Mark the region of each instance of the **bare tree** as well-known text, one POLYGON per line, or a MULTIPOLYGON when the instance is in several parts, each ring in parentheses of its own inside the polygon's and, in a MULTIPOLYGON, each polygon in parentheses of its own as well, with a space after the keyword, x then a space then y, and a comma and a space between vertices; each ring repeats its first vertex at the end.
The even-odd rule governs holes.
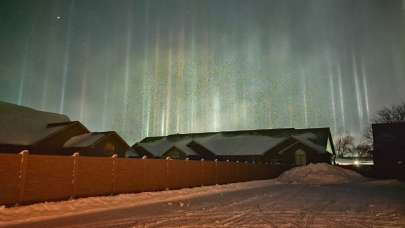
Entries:
POLYGON ((339 157, 344 157, 348 155, 352 155, 354 151, 355 146, 354 145, 354 137, 349 135, 345 135, 347 136, 340 136, 335 140, 335 148, 339 157))
POLYGON ((372 156, 371 152, 372 150, 372 146, 369 144, 365 143, 361 143, 356 146, 356 150, 358 153, 359 157, 370 157, 372 156))
MULTIPOLYGON (((405 121, 405 102, 400 103, 402 104, 397 105, 393 105, 389 107, 386 107, 376 112, 376 113, 373 119, 372 118, 372 123, 388 123, 401 122, 405 121)), ((373 138, 371 126, 369 126, 365 131, 363 136, 364 136, 365 141, 364 143, 369 145, 372 146, 373 142, 373 138)))

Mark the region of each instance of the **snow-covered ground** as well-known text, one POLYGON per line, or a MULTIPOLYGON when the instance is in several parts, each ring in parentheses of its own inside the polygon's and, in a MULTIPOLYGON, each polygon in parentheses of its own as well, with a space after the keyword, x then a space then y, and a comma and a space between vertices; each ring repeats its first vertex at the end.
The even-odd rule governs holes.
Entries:
POLYGON ((79 199, 60 202, 41 203, 33 205, 0 209, 0 226, 43 227, 197 227, 405 227, 405 184, 394 180, 379 181, 367 179, 347 170, 322 164, 293 169, 274 180, 256 181, 224 185, 165 191, 79 199))

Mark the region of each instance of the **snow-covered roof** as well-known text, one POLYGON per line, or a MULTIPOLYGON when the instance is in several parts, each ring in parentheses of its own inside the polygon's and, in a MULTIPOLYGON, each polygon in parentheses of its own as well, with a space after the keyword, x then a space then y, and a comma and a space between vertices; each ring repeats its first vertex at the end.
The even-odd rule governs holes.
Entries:
POLYGON ((319 153, 323 153, 326 151, 326 147, 324 147, 314 142, 318 141, 318 135, 317 135, 313 133, 302 133, 304 134, 299 134, 291 136, 293 138, 303 144, 313 149, 317 152, 319 153))
POLYGON ((140 146, 143 146, 142 147, 156 156, 161 156, 174 146, 188 155, 196 155, 198 154, 186 145, 192 141, 192 137, 188 137, 174 138, 165 137, 155 141, 147 143, 141 143, 140 146))
POLYGON ((106 134, 94 133, 85 133, 87 134, 82 134, 71 138, 67 141, 65 143, 63 146, 64 148, 75 147, 87 147, 92 145, 102 138, 106 136, 106 134))
POLYGON ((326 141, 328 138, 329 128, 321 129, 267 129, 244 131, 227 131, 229 132, 182 134, 171 135, 164 137, 152 137, 146 138, 137 144, 156 156, 161 156, 171 148, 174 146, 185 152, 187 154, 192 155, 199 154, 186 145, 192 141, 196 142, 216 155, 225 156, 252 155, 262 155, 273 148, 291 137, 305 145, 312 148, 320 153, 324 153, 326 148, 326 141))
POLYGON ((68 122, 70 121, 68 117, 64 115, 36 110, 26 107, 4 102, 0 102, 0 144, 27 145, 31 145, 40 140, 58 131, 67 125, 62 125, 50 127, 46 127, 49 123, 68 122))
POLYGON ((71 138, 67 141, 65 143, 63 146, 65 148, 82 148, 91 146, 95 144, 100 140, 101 140, 106 137, 114 137, 119 140, 127 146, 129 147, 127 143, 114 131, 108 131, 106 132, 95 132, 87 133, 75 136, 71 138))
POLYGON ((286 137, 273 137, 261 135, 255 135, 247 134, 231 136, 225 136, 220 133, 218 134, 200 139, 195 139, 195 141, 202 145, 212 152, 217 155, 229 156, 236 155, 261 155, 268 150, 283 141, 286 137))

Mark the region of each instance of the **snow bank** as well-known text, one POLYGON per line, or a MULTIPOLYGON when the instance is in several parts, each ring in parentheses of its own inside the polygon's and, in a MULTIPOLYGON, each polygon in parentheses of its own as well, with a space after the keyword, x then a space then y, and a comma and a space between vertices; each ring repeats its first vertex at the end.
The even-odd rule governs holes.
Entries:
POLYGON ((8 208, 0 205, 0 227, 7 225, 15 224, 32 221, 31 222, 72 215, 79 214, 103 211, 120 208, 124 208, 147 205, 155 203, 170 203, 177 202, 181 205, 186 200, 197 197, 212 195, 257 188, 262 188, 276 183, 271 180, 259 180, 257 181, 245 182, 222 185, 207 186, 155 192, 146 192, 131 194, 121 194, 113 196, 105 196, 82 198, 56 202, 47 202, 8 208))
POLYGON ((317 185, 328 184, 333 184, 352 183, 361 182, 366 180, 366 178, 356 172, 335 166, 330 165, 326 163, 318 163, 316 164, 311 164, 304 166, 294 168, 283 173, 277 180, 282 183, 307 184, 317 185))

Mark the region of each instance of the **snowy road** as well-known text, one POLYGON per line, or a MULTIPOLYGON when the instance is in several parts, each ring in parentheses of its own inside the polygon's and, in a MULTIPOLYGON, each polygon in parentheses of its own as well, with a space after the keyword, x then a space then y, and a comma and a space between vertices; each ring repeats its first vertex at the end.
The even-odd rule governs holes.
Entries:
MULTIPOLYGON (((17 225, 19 227, 180 227, 310 227, 405 227, 405 184, 394 181, 374 181, 356 184, 326 185, 322 186, 290 184, 280 184, 273 180, 258 182, 251 188, 252 182, 236 184, 236 191, 230 189, 223 186, 206 187, 165 192, 167 199, 157 202, 124 208, 115 208, 108 210, 67 216, 59 218, 46 219, 42 221, 30 222, 17 225), (213 194, 195 194, 196 189, 205 189, 213 194), (170 192, 183 194, 174 199, 170 192), (193 195, 187 192, 194 191, 193 195)), ((152 197, 158 197, 159 193, 152 197)))

